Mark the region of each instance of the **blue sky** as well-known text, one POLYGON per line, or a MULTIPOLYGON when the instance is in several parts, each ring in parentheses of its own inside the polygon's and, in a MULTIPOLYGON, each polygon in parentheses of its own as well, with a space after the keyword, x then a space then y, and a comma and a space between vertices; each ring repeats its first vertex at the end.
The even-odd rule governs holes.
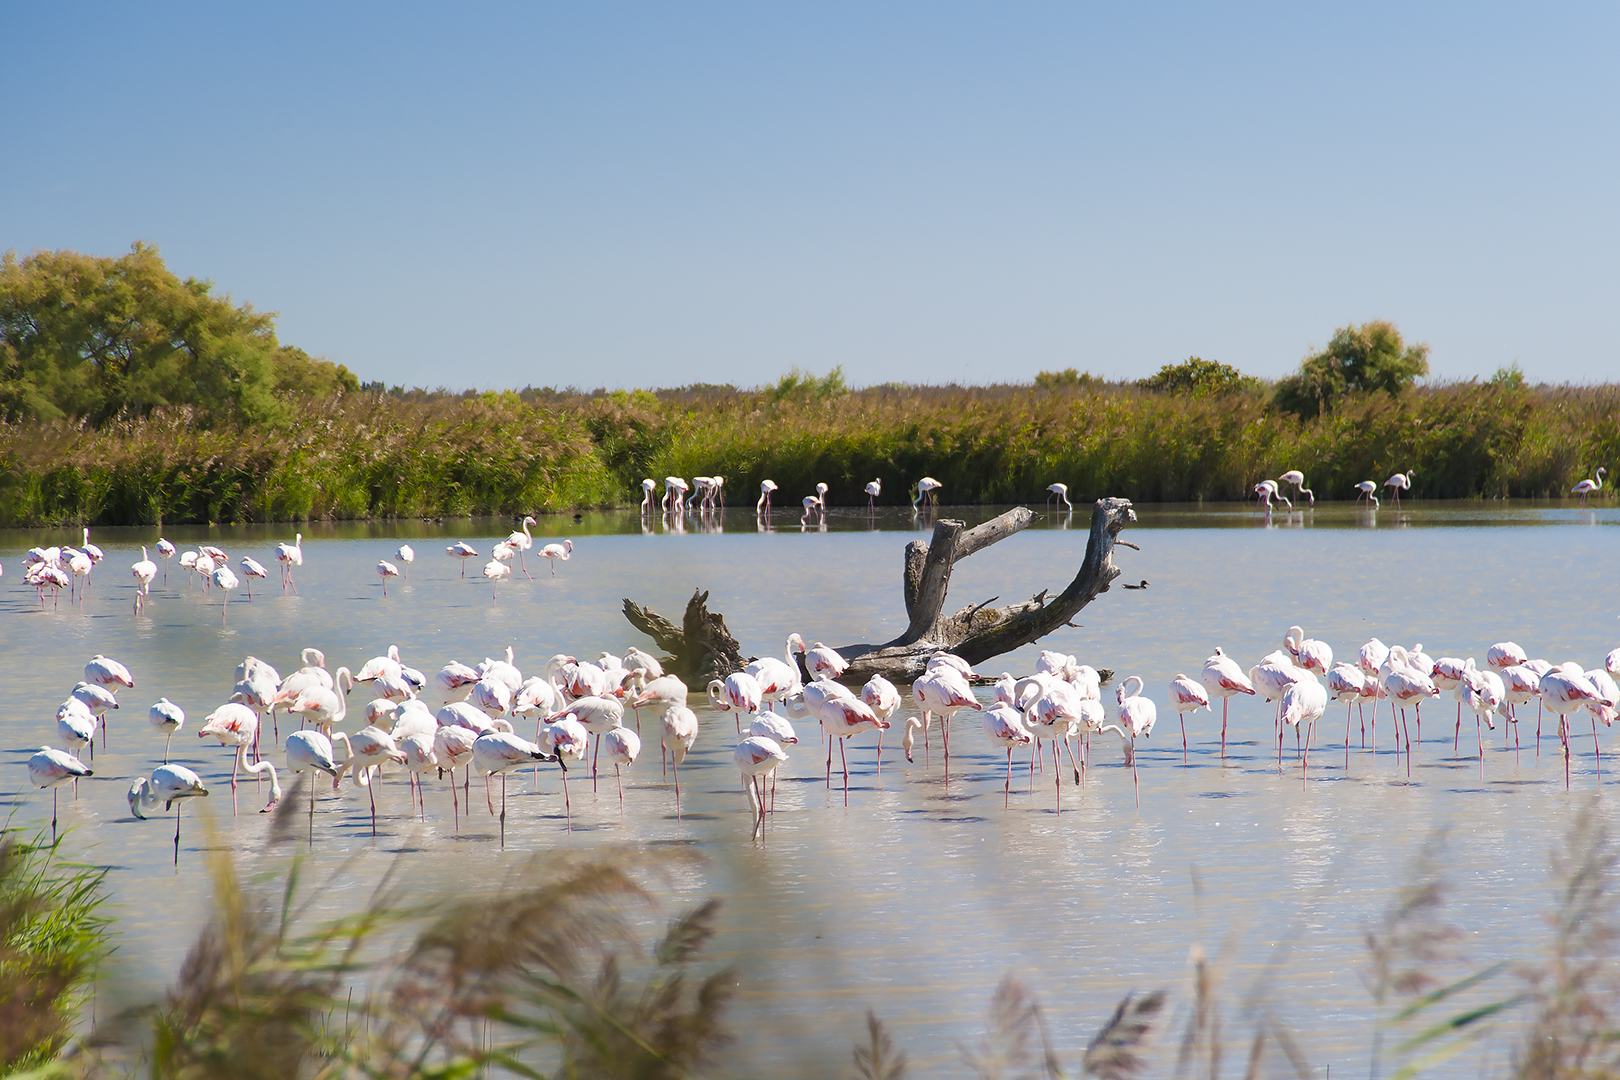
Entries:
POLYGON ((819 372, 841 363, 850 381, 1007 381, 1070 366, 1112 377, 1138 377, 1193 354, 1277 377, 1346 322, 1385 317, 1431 347, 1436 376, 1469 378, 1517 361, 1533 379, 1582 382, 1616 378, 1617 125, 1620 9, 1608 4, 652 4, 32 5, 0 0, 0 101, 8 133, 0 157, 0 249, 60 248, 118 255, 138 238, 158 244, 172 268, 279 314, 280 337, 385 382, 432 386, 764 384, 795 365, 819 372))

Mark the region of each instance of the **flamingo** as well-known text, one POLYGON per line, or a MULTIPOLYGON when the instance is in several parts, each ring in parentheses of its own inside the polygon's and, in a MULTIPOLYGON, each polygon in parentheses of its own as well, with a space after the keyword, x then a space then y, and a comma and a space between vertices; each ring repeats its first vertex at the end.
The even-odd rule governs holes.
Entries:
MULTIPOLYGON (((1509 719, 1514 723, 1515 741, 1516 749, 1518 745, 1518 733, 1516 711, 1516 706, 1526 704, 1540 695, 1540 673, 1526 665, 1512 665, 1499 670, 1504 682, 1505 697, 1509 707, 1509 719)), ((1538 716, 1538 752, 1540 730, 1538 716)))
POLYGON ((839 678, 847 669, 849 664, 836 650, 816 640, 808 649, 803 651, 806 667, 813 678, 839 678))
POLYGON ((492 582, 492 602, 498 600, 498 585, 501 581, 510 580, 512 573, 511 568, 506 564, 496 559, 487 563, 483 569, 483 575, 492 582))
POLYGON ((930 508, 937 508, 937 492, 943 485, 934 478, 925 476, 917 483, 917 496, 912 501, 913 508, 916 509, 919 503, 926 499, 930 508))
POLYGON ((1253 696, 1257 691, 1238 664, 1217 647, 1214 653, 1204 661, 1201 678, 1204 688, 1211 697, 1220 697, 1223 702, 1222 733, 1222 754, 1224 758, 1229 700, 1235 694, 1245 694, 1253 696))
POLYGON ((881 479, 877 478, 865 485, 865 492, 869 498, 869 511, 875 511, 875 500, 881 495, 881 479))
POLYGON ((1456 722, 1454 729, 1454 754, 1457 750, 1460 737, 1460 718, 1465 692, 1463 684, 1468 672, 1476 669, 1472 658, 1441 657, 1434 660, 1430 670, 1430 675, 1436 686, 1443 691, 1452 690, 1458 706, 1456 722))
POLYGON ((1135 754, 1136 738, 1148 738, 1156 721, 1156 707, 1150 699, 1140 696, 1144 685, 1142 678, 1132 675, 1116 688, 1116 724, 1103 726, 1102 730, 1112 730, 1119 734, 1125 747, 1125 756, 1133 771, 1133 784, 1137 793, 1137 802, 1139 806, 1139 778, 1135 754), (1135 693, 1130 692, 1129 687, 1133 681, 1137 687, 1135 693))
POLYGON ((645 684, 640 691, 631 698, 630 703, 639 716, 639 709, 645 707, 656 707, 660 713, 675 705, 686 706, 689 690, 685 683, 675 675, 663 675, 645 684))
MULTIPOLYGON (((692 751, 692 746, 698 742, 698 714, 682 704, 673 704, 664 710, 663 725, 664 733, 662 750, 669 750, 669 759, 676 772, 676 811, 680 809, 680 765, 692 751)), ((663 753, 659 753, 659 759, 663 759, 663 753)))
POLYGON ((744 672, 758 682, 761 698, 766 708, 779 701, 784 702, 801 692, 802 688, 799 668, 794 656, 794 645, 798 644, 803 652, 803 642, 796 633, 788 637, 783 660, 767 656, 757 659, 746 666, 744 672))
MULTIPOLYGON (((149 777, 139 777, 128 791, 128 804, 133 817, 144 820, 148 819, 148 811, 154 810, 161 802, 165 811, 172 805, 176 812, 176 828, 174 842, 174 860, 177 867, 180 830, 180 813, 185 799, 196 797, 206 797, 209 793, 198 774, 183 766, 167 763, 155 769, 149 777)), ((280 791, 272 767, 272 783, 280 791)))
POLYGON ((136 599, 136 610, 140 611, 149 595, 151 585, 157 573, 157 567, 147 556, 147 547, 142 545, 142 559, 131 566, 132 576, 136 582, 139 592, 136 599))
POLYGON ((1363 673, 1370 676, 1377 677, 1389 654, 1389 648, 1376 638, 1372 638, 1359 649, 1357 659, 1357 665, 1363 673))
POLYGON ((848 806, 849 777, 844 740, 866 730, 883 730, 890 726, 888 721, 880 719, 872 709, 859 699, 852 696, 837 695, 824 698, 814 712, 829 737, 826 764, 826 782, 830 790, 830 764, 833 740, 837 740, 844 772, 844 805, 848 806))
POLYGON ((1355 485, 1358 495, 1356 501, 1368 500, 1369 504, 1375 509, 1380 505, 1375 493, 1379 486, 1372 480, 1365 480, 1355 485))
POLYGON ((293 580, 292 569, 303 565, 303 559, 301 547, 301 533, 296 533, 294 544, 278 543, 276 549, 276 557, 281 566, 282 572, 284 594, 289 586, 296 593, 296 585, 293 580))
POLYGON ((1325 711, 1329 699, 1327 689, 1314 679, 1306 679, 1292 684, 1285 689, 1281 701, 1281 723, 1294 727, 1296 737, 1296 748, 1300 746, 1299 730, 1302 723, 1306 726, 1306 734, 1301 752, 1303 784, 1308 772, 1308 753, 1315 722, 1321 718, 1325 711))
POLYGON ((1065 510, 1072 510, 1073 507, 1067 496, 1067 485, 1061 482, 1049 484, 1046 490, 1050 493, 1046 500, 1049 506, 1055 497, 1065 510))
MULTIPOLYGON (((1055 784, 1060 787, 1059 760, 1056 741, 1061 738, 1069 751, 1077 784, 1080 780, 1081 764, 1075 761, 1069 739, 1089 726, 1092 721, 1101 724, 1102 713, 1099 701, 1084 696, 1088 691, 1060 677, 1046 676, 1039 672, 1036 676, 1007 685, 1012 679, 1006 674, 998 684, 998 698, 1016 708, 1022 704, 1025 725, 1034 737, 1030 779, 1032 789, 1035 764, 1041 756, 1041 743, 1053 741, 1055 784)), ((1060 799, 1057 811, 1062 812, 1060 799)))
POLYGON ((1394 498, 1397 509, 1401 506, 1399 497, 1401 490, 1410 490, 1412 479, 1414 475, 1414 470, 1408 470, 1407 472, 1394 474, 1386 480, 1382 486, 1392 488, 1394 493, 1394 498))
POLYGON ((1582 507, 1586 506, 1588 497, 1592 494, 1601 490, 1607 470, 1603 467, 1599 467, 1595 473, 1594 478, 1582 480, 1571 489, 1572 493, 1580 495, 1582 507))
POLYGON ((1183 738, 1185 763, 1188 748, 1185 730, 1185 712, 1201 709, 1210 710, 1210 698, 1204 686, 1181 673, 1177 673, 1169 685, 1170 702, 1177 712, 1183 738))
POLYGON ((1034 736, 1025 726, 1023 715, 1010 704, 997 704, 984 711, 981 718, 986 735, 993 743, 1005 748, 1007 757, 1007 774, 1004 786, 1004 809, 1009 805, 1012 774, 1012 754, 1015 747, 1033 744, 1034 736))
POLYGON ((1285 636, 1284 643, 1298 666, 1315 674, 1325 675, 1333 663, 1332 648, 1324 642, 1305 638, 1301 626, 1291 626, 1285 636))
POLYGON ((225 625, 230 593, 240 586, 240 581, 228 566, 221 564, 212 571, 211 578, 213 583, 221 589, 224 595, 224 603, 222 609, 222 626, 225 625))
POLYGON ((1350 723, 1354 706, 1363 700, 1367 687, 1366 676, 1355 666, 1341 662, 1334 665, 1326 675, 1326 688, 1333 699, 1347 705, 1347 718, 1345 744, 1347 765, 1350 740, 1350 723))
MULTIPOLYGON (((502 776, 503 799, 499 816, 501 845, 504 850, 504 829, 506 813, 506 774, 512 770, 534 762, 553 761, 566 773, 566 765, 558 753, 548 754, 537 745, 526 741, 512 733, 492 731, 479 736, 473 743, 472 764, 486 776, 486 796, 488 797, 488 777, 497 773, 502 776)), ((495 809, 491 801, 490 808, 492 815, 495 809)))
POLYGON ((176 546, 164 538, 160 537, 156 545, 156 551, 164 560, 164 582, 166 585, 167 567, 169 561, 176 552, 176 546))
POLYGON ((82 585, 79 589, 79 596, 81 604, 89 583, 89 577, 94 567, 94 562, 89 555, 81 551, 74 551, 69 558, 68 568, 75 577, 84 579, 82 585))
POLYGON ((459 801, 455 771, 471 762, 474 744, 480 733, 455 724, 441 724, 434 731, 434 753, 441 767, 449 773, 453 804, 455 827, 459 833, 459 801))
POLYGON ((530 577, 522 554, 533 547, 533 541, 530 526, 539 524, 532 516, 525 516, 520 524, 519 530, 510 533, 505 542, 517 552, 521 568, 527 577, 530 577))
POLYGON ((445 549, 447 556, 461 559, 461 577, 465 579, 465 565, 467 559, 479 557, 479 553, 468 544, 463 541, 458 541, 445 549))
POLYGON ((1494 643, 1488 649, 1486 655, 1486 665, 1499 671, 1508 667, 1523 665, 1528 662, 1527 654, 1517 643, 1510 641, 1494 643))
POLYGON ((913 694, 922 710, 922 715, 908 720, 903 743, 908 761, 912 760, 912 749, 915 729, 923 730, 926 748, 928 726, 934 713, 940 714, 942 722, 942 735, 947 763, 949 759, 949 722, 956 712, 964 708, 982 712, 983 707, 972 694, 971 686, 964 675, 953 664, 943 663, 933 667, 912 684, 913 694))
POLYGON ((1586 677, 1584 671, 1578 663, 1568 662, 1546 672, 1540 679, 1541 701, 1546 708, 1558 714, 1560 736, 1564 746, 1566 763, 1566 788, 1569 784, 1570 737, 1567 722, 1567 715, 1585 708, 1589 702, 1599 701, 1599 692, 1586 677))
POLYGON ((380 578, 382 583, 383 594, 386 598, 386 585, 388 578, 400 576, 400 569, 394 564, 385 560, 380 560, 376 566, 376 572, 380 578))
POLYGON ((372 835, 376 837, 375 783, 380 780, 382 763, 390 761, 402 765, 406 763, 406 755, 399 748, 391 734, 374 725, 368 725, 351 736, 341 732, 333 732, 332 740, 344 742, 346 752, 345 760, 339 764, 339 772, 349 771, 358 785, 368 790, 372 822, 372 835))
POLYGON ((434 749, 435 731, 412 731, 400 736, 395 729, 396 744, 404 756, 408 784, 422 820, 425 820, 425 797, 422 792, 421 779, 422 774, 438 767, 439 763, 434 749))
POLYGON ((232 746, 236 749, 231 780, 233 796, 233 813, 238 812, 237 797, 239 771, 254 775, 267 771, 272 773, 272 796, 265 809, 272 808, 280 797, 280 790, 274 780, 273 765, 265 759, 248 766, 246 759, 247 751, 257 740, 259 721, 253 710, 240 703, 226 702, 205 718, 204 726, 197 733, 199 738, 215 737, 222 746, 232 746))
POLYGON ((166 736, 164 764, 168 763, 173 735, 183 727, 185 715, 180 706, 163 697, 149 709, 149 721, 154 729, 166 736))
POLYGON ((551 574, 555 578, 555 561, 560 559, 565 562, 569 561, 573 548, 572 539, 565 539, 561 544, 555 543, 545 545, 539 553, 541 557, 547 558, 551 568, 551 574))
POLYGON ((805 523, 813 513, 824 512, 824 503, 816 496, 805 496, 802 501, 803 508, 801 516, 801 523, 805 523))
MULTIPOLYGON (((879 718, 886 721, 891 720, 902 704, 902 698, 897 688, 883 676, 874 674, 863 687, 860 696, 879 718)), ((877 765, 880 773, 882 760, 882 728, 878 734, 878 750, 877 765)))
POLYGON ((124 664, 98 653, 84 667, 85 682, 91 685, 102 687, 120 687, 134 689, 135 683, 129 670, 124 664))
POLYGON ((1285 496, 1281 494, 1276 481, 1267 479, 1255 485, 1254 490, 1258 496, 1261 504, 1269 510, 1274 498, 1283 502, 1291 511, 1293 503, 1285 496))
POLYGON ((409 566, 414 562, 415 553, 413 548, 408 544, 402 544, 396 551, 396 558, 402 566, 403 576, 408 579, 409 566))
POLYGON ((1455 690, 1459 702, 1476 715, 1476 736, 1478 744, 1481 774, 1482 779, 1484 775, 1484 749, 1483 736, 1479 729, 1479 724, 1482 720, 1488 729, 1495 730, 1490 716, 1504 703, 1506 696, 1505 680, 1495 671, 1475 669, 1470 660, 1464 676, 1458 683, 1455 690))
POLYGON ((268 571, 263 565, 250 557, 244 556, 239 562, 248 584, 248 598, 251 602, 251 578, 267 579, 268 571))
MULTIPOLYGON (((1405 703, 1412 702, 1418 715, 1418 727, 1421 734, 1421 701, 1427 698, 1438 697, 1440 692, 1427 672, 1410 665, 1410 655, 1401 646, 1393 646, 1379 672, 1379 683, 1391 702, 1392 720, 1397 701, 1401 704, 1403 718, 1405 703)), ((1406 741, 1408 776, 1411 768, 1411 739, 1407 734, 1406 741)))
POLYGON ((762 511, 768 515, 771 510, 771 494, 778 489, 778 485, 772 480, 766 479, 761 481, 760 488, 761 493, 760 498, 756 505, 756 515, 762 511))
POLYGON ((633 765, 640 752, 641 746, 640 738, 635 732, 621 726, 611 729, 600 740, 606 744, 607 753, 614 766, 622 815, 624 806, 622 780, 620 773, 621 767, 626 768, 633 765))
MULTIPOLYGON (((748 713, 758 713, 762 707, 763 695, 759 681, 749 671, 731 673, 724 681, 717 679, 711 680, 707 688, 707 694, 712 707, 723 712, 748 713)), ((734 717, 740 735, 740 718, 734 717)))
POLYGON ((577 698, 547 720, 554 721, 566 715, 572 715, 592 734, 597 736, 592 765, 593 792, 596 786, 598 776, 597 763, 601 749, 601 740, 609 731, 622 725, 624 704, 617 699, 592 695, 577 698))
POLYGON ((1309 489, 1304 487, 1305 477, 1301 470, 1290 470, 1283 473, 1277 480, 1277 485, 1290 484, 1296 488, 1296 497, 1301 494, 1308 497, 1310 505, 1314 506, 1314 493, 1309 489))
POLYGON ((275 704, 287 704, 288 711, 300 714, 306 723, 327 734, 347 717, 347 693, 353 689, 354 681, 348 667, 339 667, 331 680, 333 685, 323 685, 312 678, 300 679, 301 671, 284 681, 281 689, 273 700, 275 704))
POLYGON ((762 789, 762 778, 766 775, 773 773, 781 762, 787 760, 787 754, 775 740, 759 736, 750 736, 741 740, 734 751, 734 760, 739 768, 742 788, 749 801, 752 818, 752 835, 757 835, 763 823, 764 804, 761 794, 755 787, 762 789))
POLYGON ((57 790, 62 784, 80 777, 94 776, 93 771, 72 755, 64 751, 44 746, 29 759, 28 768, 31 782, 39 789, 49 788, 53 790, 53 807, 52 830, 53 840, 56 835, 58 823, 57 790))
POLYGON ((657 486, 655 481, 651 478, 644 478, 640 485, 645 493, 640 508, 643 515, 650 513, 652 508, 653 497, 657 486))

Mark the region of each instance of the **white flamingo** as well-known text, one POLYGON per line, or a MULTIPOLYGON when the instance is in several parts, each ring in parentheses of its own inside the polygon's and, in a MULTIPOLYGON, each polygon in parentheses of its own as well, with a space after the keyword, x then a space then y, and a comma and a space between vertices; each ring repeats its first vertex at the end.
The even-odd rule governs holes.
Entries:
POLYGON ((1598 467, 1593 478, 1580 481, 1572 489, 1572 493, 1579 494, 1583 508, 1587 503, 1589 496, 1601 490, 1607 470, 1603 467, 1598 467))
POLYGON ((296 533, 294 544, 278 543, 276 550, 276 558, 282 569, 284 594, 290 586, 293 592, 297 592, 296 586, 293 580, 292 569, 303 565, 303 557, 301 547, 302 533, 296 533))
MULTIPOLYGON (((186 767, 173 764, 163 764, 153 771, 150 777, 139 777, 128 791, 128 804, 133 817, 144 820, 148 818, 148 811, 155 810, 160 802, 165 810, 174 805, 176 813, 176 827, 174 841, 174 859, 177 866, 180 834, 180 813, 185 799, 208 796, 208 791, 198 774, 186 767)), ((272 767, 272 782, 278 787, 272 767)))

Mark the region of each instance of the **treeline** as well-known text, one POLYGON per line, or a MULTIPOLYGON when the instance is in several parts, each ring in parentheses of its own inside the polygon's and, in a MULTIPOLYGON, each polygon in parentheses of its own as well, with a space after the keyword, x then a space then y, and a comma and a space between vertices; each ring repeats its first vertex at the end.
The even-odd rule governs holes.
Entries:
POLYGON ((886 385, 851 391, 838 368, 819 378, 796 370, 764 389, 701 385, 669 390, 616 392, 531 387, 503 393, 456 393, 359 383, 349 371, 276 341, 270 316, 212 295, 209 283, 175 278, 151 247, 139 244, 120 260, 49 251, 0 263, 0 526, 190 523, 518 514, 636 503, 643 477, 722 475, 731 504, 754 502, 761 479, 775 480, 789 505, 823 481, 832 504, 865 505, 864 485, 881 478, 884 505, 904 504, 924 474, 941 480, 946 503, 996 503, 1044 499, 1046 485, 1062 480, 1077 501, 1110 494, 1147 502, 1246 499, 1257 480, 1300 468, 1320 499, 1350 498, 1354 483, 1412 469, 1416 498, 1557 496, 1599 466, 1620 463, 1620 386, 1530 386, 1515 368, 1486 381, 1415 386, 1427 369, 1426 346, 1406 344, 1388 322, 1346 326, 1296 374, 1272 384, 1196 356, 1140 381, 1108 382, 1074 370, 1041 373, 1032 384, 979 387, 886 385))
POLYGON ((642 477, 723 475, 730 504, 751 504, 766 477, 779 483, 789 504, 824 481, 832 504, 865 505, 864 484, 881 477, 884 505, 904 504, 921 475, 940 479, 947 504, 1042 500, 1047 483, 1064 481, 1077 501, 1110 494, 1142 501, 1242 500, 1258 479, 1298 467, 1321 499, 1350 499, 1355 482, 1413 468, 1415 498, 1556 497, 1600 464, 1620 461, 1620 386, 1534 387, 1500 379, 1350 396, 1322 415, 1303 419, 1274 407, 1267 388, 1191 397, 1092 380, 1057 386, 927 387, 889 386, 828 392, 814 379, 786 391, 710 388, 649 392, 397 396, 386 392, 336 394, 273 423, 203 426, 190 408, 165 408, 101 425, 35 420, 0 426, 0 525, 138 524, 510 514, 636 503, 642 477))

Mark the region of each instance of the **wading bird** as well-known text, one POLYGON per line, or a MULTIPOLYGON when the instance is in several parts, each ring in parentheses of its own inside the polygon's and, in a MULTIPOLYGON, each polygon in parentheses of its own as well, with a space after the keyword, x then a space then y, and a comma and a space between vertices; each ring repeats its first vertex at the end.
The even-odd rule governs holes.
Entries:
POLYGON ((376 564, 376 572, 381 580, 382 584, 383 596, 387 596, 387 579, 400 576, 400 569, 389 561, 381 560, 376 564))
POLYGON ((1384 482, 1383 486, 1393 489, 1396 508, 1400 508, 1400 491, 1410 489, 1415 470, 1408 470, 1407 472, 1394 474, 1384 482))
POLYGON ((144 820, 148 818, 148 811, 155 810, 160 802, 165 812, 173 805, 176 813, 176 827, 174 841, 174 861, 177 866, 180 834, 180 813, 185 799, 208 796, 208 791, 198 774, 186 767, 172 764, 164 764, 153 771, 150 777, 139 777, 128 791, 128 804, 133 817, 144 820))
POLYGON ((552 576, 556 577, 555 566, 555 561, 560 560, 565 562, 569 561, 573 548, 572 539, 565 539, 561 544, 555 543, 544 545, 539 554, 550 562, 552 576))
POLYGON ((1572 489, 1572 493, 1580 495, 1581 505, 1585 507, 1589 496, 1601 490, 1607 470, 1603 467, 1598 467, 1593 478, 1580 481, 1572 489))
POLYGON ((1046 502, 1050 506, 1055 498, 1066 510, 1073 510, 1072 504, 1067 497, 1067 485, 1059 482, 1050 484, 1046 489, 1049 493, 1046 502))
POLYGON ((1310 505, 1314 506, 1314 493, 1309 489, 1304 487, 1304 474, 1298 470, 1291 470, 1283 473, 1277 480, 1278 485, 1289 484, 1296 488, 1296 496, 1303 495, 1309 499, 1310 505))
POLYGON ((301 547, 301 533, 296 533, 294 544, 278 543, 276 551, 277 562, 281 564, 284 594, 289 587, 296 593, 296 586, 293 580, 292 571, 293 567, 302 567, 303 559, 301 547))
POLYGON ((465 579, 465 568, 466 560, 479 557, 479 553, 468 544, 460 540, 446 549, 447 556, 461 559, 461 577, 465 579))
POLYGON ((53 792, 52 836, 54 841, 58 828, 57 790, 61 784, 82 777, 94 776, 93 771, 72 755, 64 751, 44 746, 29 759, 28 768, 31 782, 38 788, 50 788, 53 792))

